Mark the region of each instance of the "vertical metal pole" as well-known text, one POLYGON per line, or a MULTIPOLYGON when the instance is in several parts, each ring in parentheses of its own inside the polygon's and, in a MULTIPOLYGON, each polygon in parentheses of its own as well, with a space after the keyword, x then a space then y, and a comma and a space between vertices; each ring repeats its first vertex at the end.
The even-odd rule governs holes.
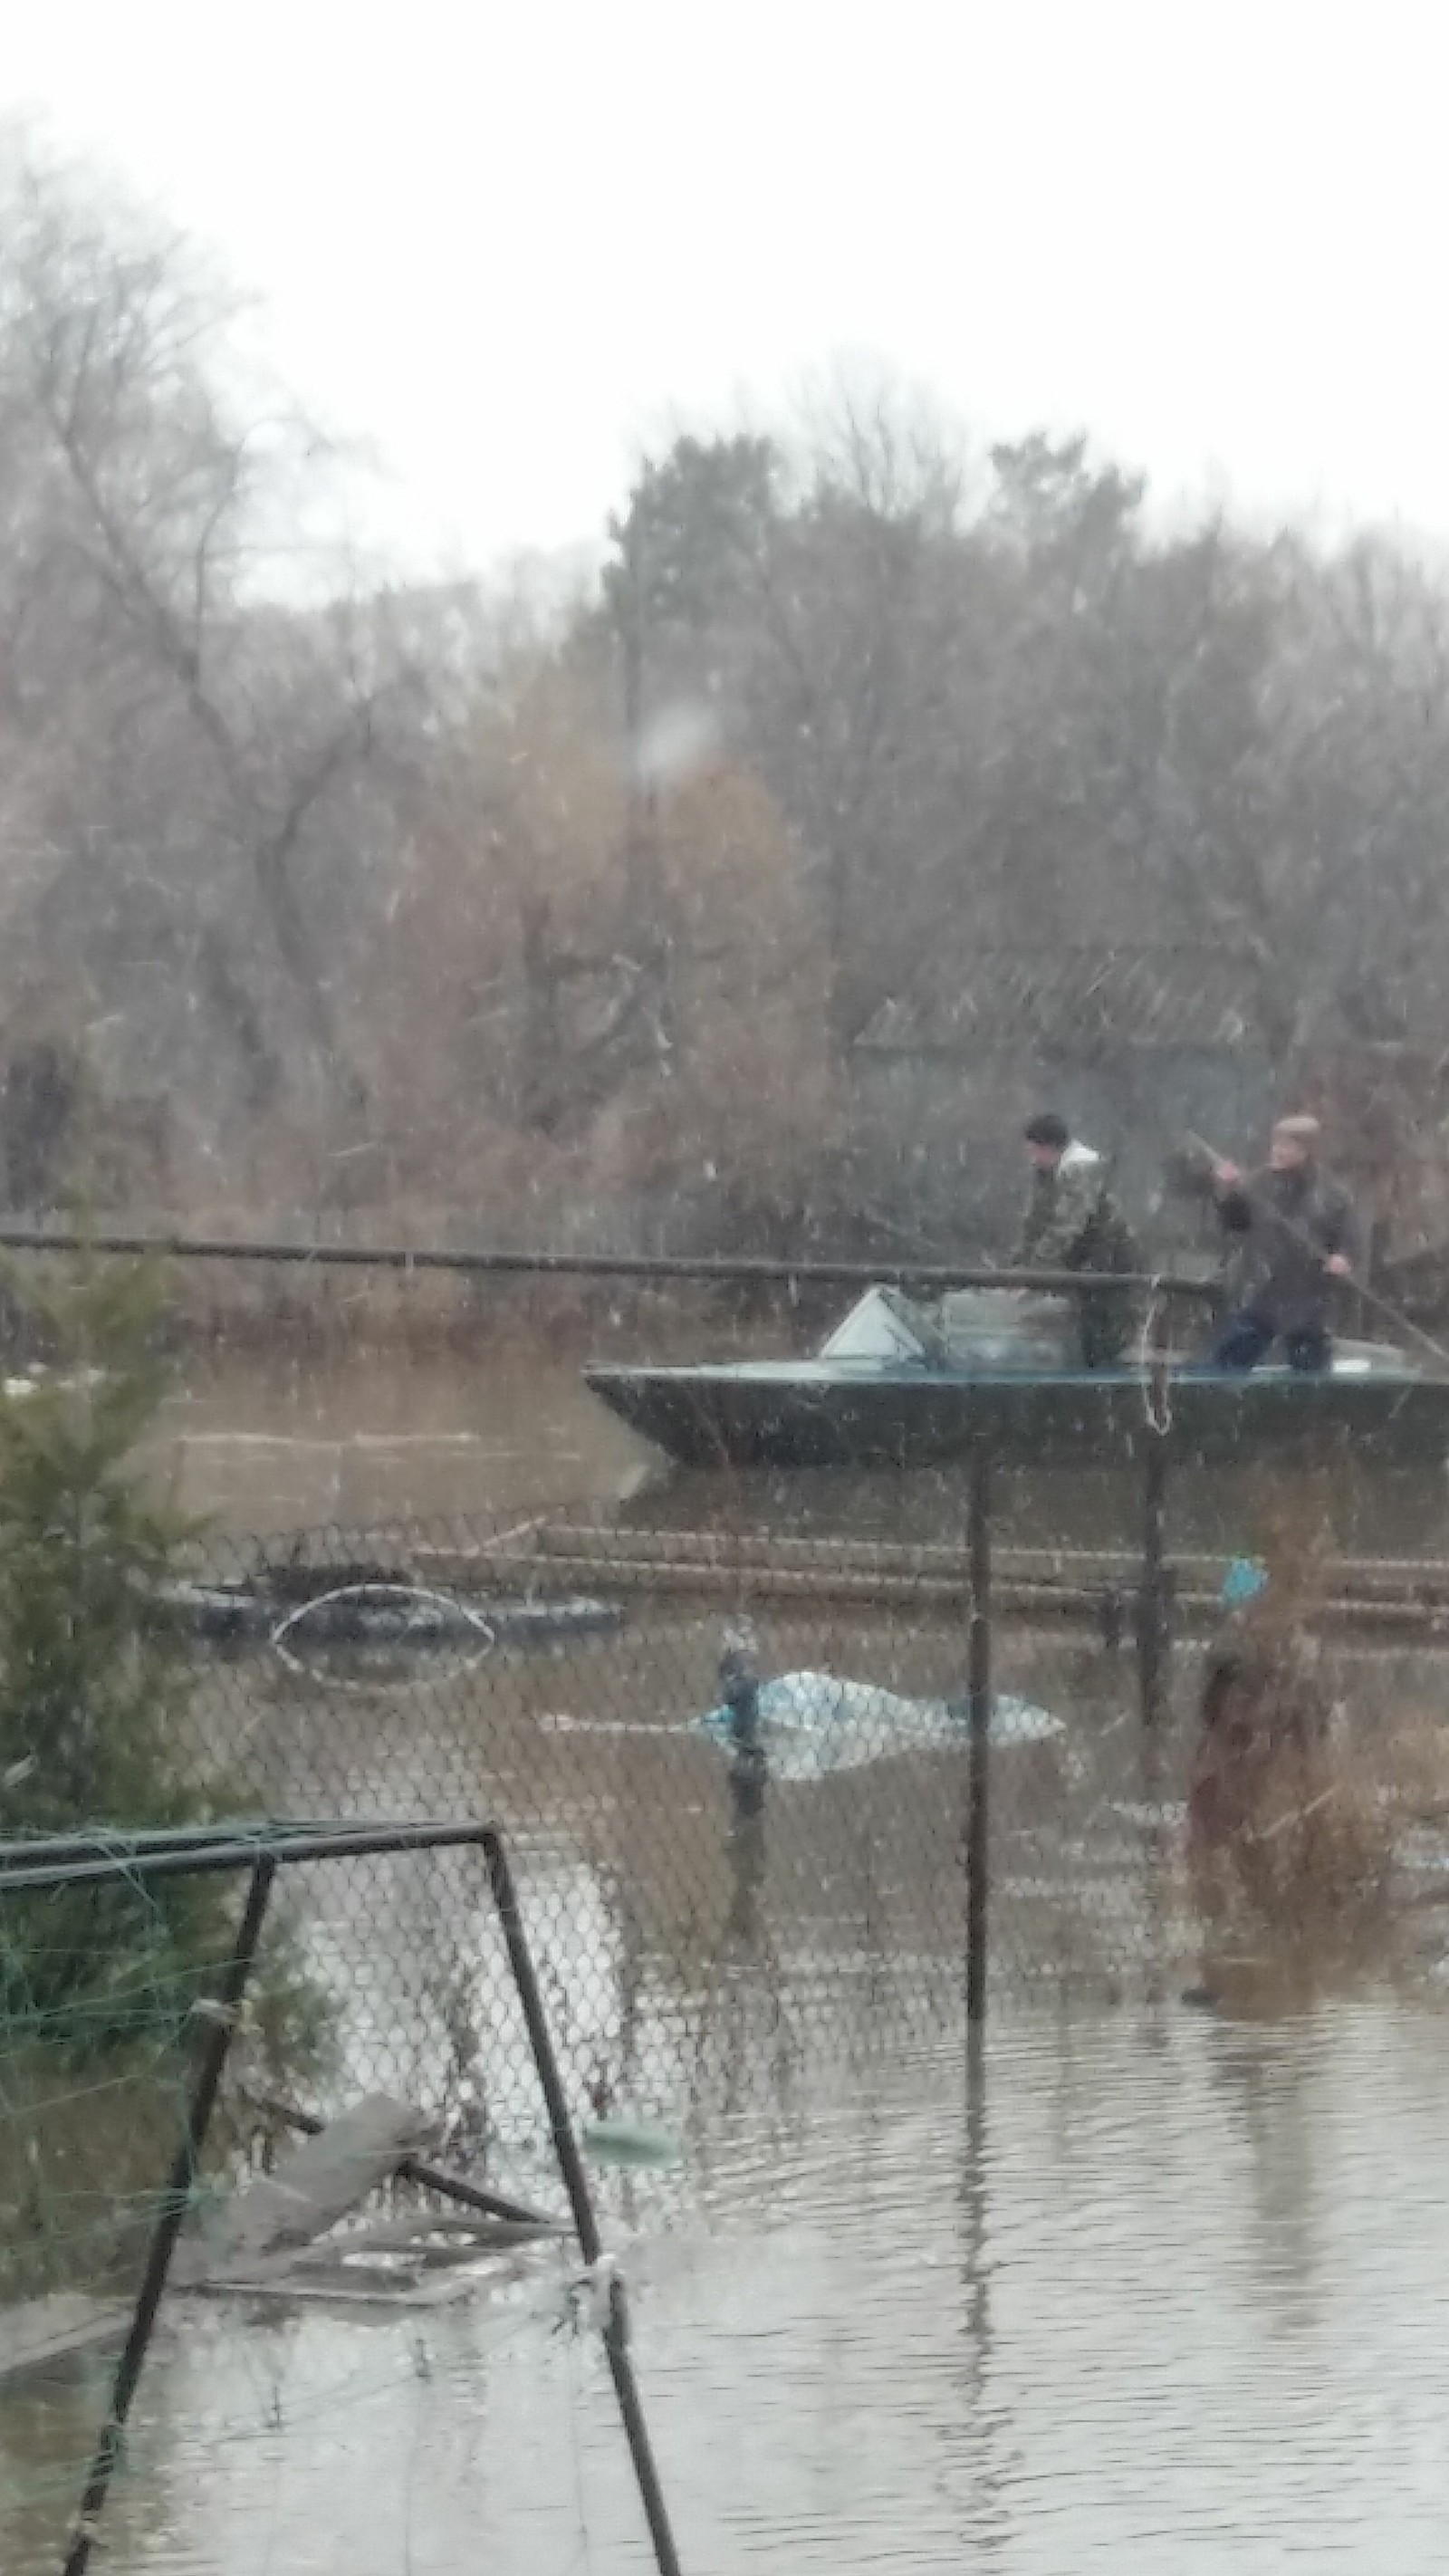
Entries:
MULTIPOLYGON (((590 2190, 568 2110, 567 2101, 520 1912, 511 1867, 501 1837, 490 1828, 484 1838, 491 1887, 544 2096, 554 2148, 570 2202, 576 2232, 586 2265, 598 2263, 602 2248, 590 2190)), ((609 2284, 609 2311, 603 2339, 660 2576, 680 2576, 679 2563, 633 2368, 625 2287, 616 2273, 609 2284)))
POLYGON ((1143 1814, 1143 1917, 1146 1952, 1146 1999, 1153 2010, 1160 2007, 1163 1927, 1164 1838, 1161 1815, 1161 1723, 1166 1710, 1169 1645, 1170 1571, 1166 1562, 1166 1498, 1169 1437, 1164 1367, 1162 1385, 1155 1390, 1144 1465, 1142 1582, 1138 1632, 1140 1703, 1140 1797, 1143 1814))
POLYGON ((768 1772, 767 1753, 760 1733, 759 1684, 753 1647, 732 1641, 720 1658, 719 1677, 722 1696, 730 1715, 731 1759, 729 1779, 732 1812, 729 1845, 733 1884, 732 1902, 726 1928, 732 1938, 752 1947, 758 1934, 758 1902, 765 1869, 764 1815, 768 1772))
POLYGON ((989 1741, 992 1697, 991 1650, 991 1460, 984 1444, 973 1448, 970 1462, 968 1516, 970 1607, 968 1654, 969 1767, 966 1848, 967 1880, 967 2013, 970 2024, 981 2024, 986 2012, 988 1942, 989 1862, 989 1741))
POLYGON ((1166 1544, 1166 1503, 1170 1408, 1168 1319, 1166 1298, 1159 1298, 1152 1312, 1149 1330, 1149 1378, 1143 1490, 1143 1546, 1137 1629, 1141 1718, 1145 1729, 1155 1729, 1163 1712, 1166 1665, 1169 1649, 1166 1544))
POLYGON ((122 2452, 125 2428, 150 2343, 176 2245, 189 2203, 240 2006, 253 1968, 276 1867, 273 1857, 263 1856, 253 1870, 236 1942, 215 2000, 181 2142, 166 2187, 124 2349, 117 2365, 109 2411, 94 2455, 64 2567, 64 2576, 81 2576, 88 2565, 97 2522, 122 2452))
POLYGON ((730 1782, 735 1825, 751 1823, 763 1814, 767 1773, 767 1757, 760 1733, 758 1679, 751 1650, 732 1643, 720 1658, 719 1677, 724 1702, 730 1712, 731 1757, 730 1782))
POLYGON ((984 2395, 990 2343, 990 2277, 985 2255, 989 2192, 985 2034, 982 2023, 968 2024, 966 2052, 965 2149, 963 2196, 965 2225, 964 2264, 970 2393, 974 2397, 984 2395))
POLYGON ((1143 1493, 1143 1549, 1138 1635, 1141 1716, 1144 1727, 1155 1728, 1162 1714, 1164 1674, 1167 1650, 1165 1541, 1166 1435, 1151 1429, 1147 1436, 1143 1493))

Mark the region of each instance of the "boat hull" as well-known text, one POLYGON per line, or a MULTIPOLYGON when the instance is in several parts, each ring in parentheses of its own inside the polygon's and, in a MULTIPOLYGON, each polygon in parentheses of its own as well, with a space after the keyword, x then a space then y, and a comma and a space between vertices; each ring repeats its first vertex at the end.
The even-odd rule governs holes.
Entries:
MULTIPOLYGON (((639 1435, 687 1467, 910 1468, 947 1465, 984 1439, 996 1454, 1023 1461, 1127 1459, 1140 1451, 1150 1432, 1149 1385, 1142 1370, 976 1375, 905 1366, 861 1368, 822 1360, 666 1368, 596 1366, 585 1373, 591 1389, 639 1435)), ((1449 1382, 1381 1368, 1356 1377, 1265 1369, 1246 1377, 1203 1370, 1175 1373, 1169 1384, 1174 1449, 1219 1464, 1276 1452, 1349 1451, 1395 1461, 1442 1460, 1449 1451, 1449 1382)))

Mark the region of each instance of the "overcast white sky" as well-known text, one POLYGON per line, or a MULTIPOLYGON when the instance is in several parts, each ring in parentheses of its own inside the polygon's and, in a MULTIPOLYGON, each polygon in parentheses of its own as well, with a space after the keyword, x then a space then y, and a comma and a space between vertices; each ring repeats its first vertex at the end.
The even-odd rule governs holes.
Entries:
POLYGON ((63 143, 88 146, 207 241, 266 303, 269 355, 328 425, 373 440, 389 470, 391 529, 422 558, 450 560, 593 538, 638 446, 670 425, 769 413, 807 375, 845 356, 885 361, 989 433, 1078 423, 1160 485, 1336 519, 1346 512, 1449 535, 1449 368, 1445 355, 1449 10, 1393 0, 812 0, 253 0, 221 9, 192 0, 2 0, 0 106, 40 108, 63 143))

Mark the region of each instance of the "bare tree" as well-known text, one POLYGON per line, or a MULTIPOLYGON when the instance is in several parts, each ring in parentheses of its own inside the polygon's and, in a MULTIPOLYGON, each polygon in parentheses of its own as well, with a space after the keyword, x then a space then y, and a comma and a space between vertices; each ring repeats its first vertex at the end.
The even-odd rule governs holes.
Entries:
POLYGON ((36 941, 75 943, 102 1014, 131 948, 164 949, 181 975, 185 1004, 242 1069, 241 1096, 252 1114, 275 1108, 301 1078, 345 1140, 366 1109, 333 974, 337 851, 326 852, 352 787, 375 763, 386 705, 400 675, 361 653, 349 613, 268 607, 262 587, 269 515, 300 432, 284 420, 240 414, 226 340, 234 311, 176 238, 114 203, 94 201, 86 184, 12 136, 0 167, 0 419, 5 423, 5 505, 0 556, 0 716, 27 791, 18 842, 47 863, 11 870, 11 895, 27 903, 36 941))

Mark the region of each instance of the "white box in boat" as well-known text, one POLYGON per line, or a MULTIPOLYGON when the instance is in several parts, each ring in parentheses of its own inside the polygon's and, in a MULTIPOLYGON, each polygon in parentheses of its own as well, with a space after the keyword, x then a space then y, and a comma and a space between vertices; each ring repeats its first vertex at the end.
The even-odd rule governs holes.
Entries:
POLYGON ((1013 1290, 959 1290, 930 1303, 912 1301, 896 1289, 882 1287, 869 1289, 821 1347, 821 1359, 887 1366, 914 1365, 982 1372, 1053 1372, 1076 1365, 1076 1320, 1071 1299, 1013 1290))

